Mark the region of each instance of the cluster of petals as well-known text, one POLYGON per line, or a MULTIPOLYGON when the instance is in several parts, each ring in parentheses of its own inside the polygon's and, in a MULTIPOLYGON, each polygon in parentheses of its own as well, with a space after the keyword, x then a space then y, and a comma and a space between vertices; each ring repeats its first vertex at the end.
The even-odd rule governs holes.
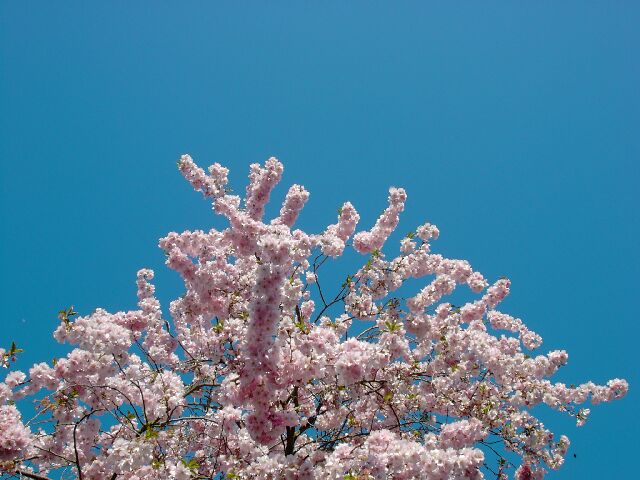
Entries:
MULTIPOLYGON (((63 315, 53 337, 72 346, 64 357, 36 364, 26 371, 10 370, 0 384, 0 473, 35 478, 58 478, 62 474, 99 480, 220 478, 253 479, 479 479, 498 470, 519 480, 543 478, 547 470, 560 468, 571 444, 565 435, 557 436, 534 415, 533 407, 546 406, 574 417, 579 426, 586 422, 591 410, 581 405, 621 399, 628 391, 627 381, 614 378, 602 386, 589 382, 570 386, 550 379, 569 360, 566 351, 539 352, 543 339, 520 320, 497 309, 510 292, 510 281, 504 277, 491 283, 466 260, 447 258, 430 250, 440 230, 427 222, 400 241, 399 254, 389 256, 382 249, 397 226, 408 196, 402 188, 390 188, 387 206, 370 230, 355 232, 361 216, 350 202, 344 202, 334 223, 313 234, 294 228, 310 195, 297 183, 288 190, 276 218, 264 219, 266 207, 285 170, 275 157, 251 166, 244 201, 227 190, 227 169, 216 163, 205 172, 186 154, 178 162, 179 171, 195 189, 211 200, 213 211, 226 219, 225 228, 170 233, 158 242, 166 257, 166 265, 180 275, 186 292, 168 304, 168 318, 155 294, 154 271, 142 268, 135 279, 138 309, 112 313, 100 308, 85 316, 63 315), (366 257, 363 264, 335 284, 335 272, 324 274, 328 264, 351 248, 366 257), (17 407, 35 399, 35 419, 24 422, 17 407), (481 444, 509 446, 504 452, 481 444), (468 301, 454 306, 453 294, 468 301)), ((0 350, 4 366, 9 366, 20 350, 0 350)))
POLYGON ((28 427, 25 427, 21 420, 21 416, 15 405, 2 405, 0 409, 0 461, 8 461, 16 459, 23 455, 26 451, 27 446, 30 444, 30 431, 28 427))
POLYGON ((404 210, 404 206, 407 196, 403 188, 390 188, 388 197, 389 205, 378 219, 373 228, 369 231, 358 232, 354 237, 353 241, 354 249, 360 253, 368 253, 380 249, 390 235, 395 229, 399 221, 399 214, 404 210))

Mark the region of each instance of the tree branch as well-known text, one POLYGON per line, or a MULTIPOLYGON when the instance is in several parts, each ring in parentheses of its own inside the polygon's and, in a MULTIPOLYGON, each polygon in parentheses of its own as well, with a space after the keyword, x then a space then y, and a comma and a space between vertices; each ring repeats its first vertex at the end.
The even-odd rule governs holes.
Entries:
POLYGON ((18 469, 14 472, 21 476, 29 478, 36 480, 52 480, 48 477, 44 476, 19 469, 18 469))

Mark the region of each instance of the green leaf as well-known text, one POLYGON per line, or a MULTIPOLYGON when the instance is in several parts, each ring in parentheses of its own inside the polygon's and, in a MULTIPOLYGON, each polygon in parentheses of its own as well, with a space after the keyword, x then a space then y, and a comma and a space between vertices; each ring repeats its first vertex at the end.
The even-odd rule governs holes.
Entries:
POLYGON ((186 467, 193 472, 197 470, 200 466, 196 460, 192 458, 193 459, 186 460, 188 459, 182 459, 181 461, 185 467, 186 467))
POLYGON ((145 439, 152 439, 158 437, 158 431, 154 430, 152 425, 148 424, 147 423, 144 427, 143 431, 144 433, 145 439))
POLYGON ((301 332, 306 334, 310 331, 307 325, 301 320, 302 321, 298 321, 294 324, 301 332))
POLYGON ((15 357, 17 353, 25 352, 24 351, 24 350, 16 346, 15 342, 12 341, 10 348, 8 352, 4 354, 5 360, 10 358, 11 359, 15 361, 15 357))
POLYGON ((400 329, 400 325, 398 325, 395 321, 391 321, 387 320, 384 324, 387 329, 388 332, 393 333, 398 332, 400 329))

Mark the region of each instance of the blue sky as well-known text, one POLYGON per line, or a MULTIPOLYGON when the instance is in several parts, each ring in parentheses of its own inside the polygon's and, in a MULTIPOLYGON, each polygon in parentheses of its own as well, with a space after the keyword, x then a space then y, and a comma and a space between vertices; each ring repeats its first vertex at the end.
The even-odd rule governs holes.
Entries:
POLYGON ((113 311, 135 307, 135 272, 143 266, 156 269, 159 296, 165 301, 182 293, 176 276, 166 269, 156 240, 169 231, 224 226, 178 174, 175 161, 184 152, 204 166, 217 161, 230 167, 233 190, 243 191, 249 164, 275 155, 285 163, 284 182, 274 195, 278 202, 290 183, 304 183, 312 195, 299 224, 316 232, 335 219, 337 206, 349 199, 362 214, 361 226, 369 226, 384 207, 388 185, 405 186, 410 197, 400 229, 403 234, 427 220, 437 224, 442 233, 433 250, 467 260, 493 280, 507 274, 514 283, 504 309, 522 318, 545 338, 545 349, 567 348, 571 361, 558 378, 570 383, 621 377, 631 381, 630 395, 620 402, 594 407, 588 424, 580 429, 557 415, 545 417, 552 430, 569 435, 573 443, 564 470, 548 478, 624 478, 638 449, 638 275, 640 112, 639 6, 636 2, 387 2, 302 2, 157 2, 2 2, 0 9, 0 239, 2 326, 0 342, 5 348, 13 339, 27 350, 19 367, 63 353, 50 337, 59 308, 73 304, 81 314, 100 306, 113 311))

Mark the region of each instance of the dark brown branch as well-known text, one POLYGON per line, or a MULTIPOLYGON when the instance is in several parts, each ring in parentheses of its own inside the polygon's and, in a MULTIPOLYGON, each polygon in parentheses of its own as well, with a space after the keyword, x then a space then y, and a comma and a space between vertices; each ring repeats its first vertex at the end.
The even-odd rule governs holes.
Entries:
POLYGON ((295 427, 286 427, 286 440, 285 447, 284 451, 285 455, 292 455, 294 452, 295 442, 296 440, 295 427))
POLYGON ((48 477, 44 476, 33 473, 19 469, 18 469, 14 472, 19 475, 36 480, 52 480, 48 477))

